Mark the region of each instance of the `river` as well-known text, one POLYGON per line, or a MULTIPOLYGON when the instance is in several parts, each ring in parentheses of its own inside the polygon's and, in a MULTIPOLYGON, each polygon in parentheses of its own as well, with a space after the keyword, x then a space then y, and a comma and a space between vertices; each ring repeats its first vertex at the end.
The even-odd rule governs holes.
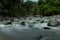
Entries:
MULTIPOLYGON (((48 27, 47 24, 48 23, 37 23, 32 25, 34 25, 34 27, 28 27, 28 23, 26 26, 19 25, 21 24, 16 24, 8 25, 0 24, 0 40, 60 40, 60 35, 59 37, 60 33, 60 29, 59 29, 55 27, 49 27, 52 29, 43 29, 44 27, 48 27), (41 39, 40 37, 41 35, 41 39)), ((25 19, 25 21, 26 21, 26 20, 25 19)), ((31 21, 30 20, 30 22, 31 22, 31 21)))

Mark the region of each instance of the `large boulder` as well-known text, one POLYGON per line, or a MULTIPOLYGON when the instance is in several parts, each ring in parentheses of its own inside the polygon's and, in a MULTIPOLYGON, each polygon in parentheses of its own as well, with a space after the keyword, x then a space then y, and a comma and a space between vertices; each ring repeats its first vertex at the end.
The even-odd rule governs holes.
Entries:
POLYGON ((58 20, 54 18, 55 19, 50 19, 47 24, 49 26, 54 27, 59 26, 60 22, 59 24, 58 20))

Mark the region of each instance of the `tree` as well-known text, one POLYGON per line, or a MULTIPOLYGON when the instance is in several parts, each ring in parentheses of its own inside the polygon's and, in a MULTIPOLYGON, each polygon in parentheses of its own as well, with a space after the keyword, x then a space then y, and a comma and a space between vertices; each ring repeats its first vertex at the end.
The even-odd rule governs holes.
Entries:
POLYGON ((44 0, 39 0, 38 3, 40 4, 38 4, 40 8, 40 13, 44 14, 45 15, 50 15, 59 14, 60 13, 59 9, 60 11, 60 0, 48 0, 42 1, 44 0))
POLYGON ((18 16, 20 14, 20 10, 23 10, 21 8, 23 4, 23 1, 21 0, 0 0, 1 7, 0 5, 1 9, 1 13, 0 14, 2 15, 4 15, 7 16, 5 15, 10 16, 18 16), (20 8, 20 6, 21 6, 21 7, 20 8), (3 7, 3 8, 2 9, 2 7, 3 7))

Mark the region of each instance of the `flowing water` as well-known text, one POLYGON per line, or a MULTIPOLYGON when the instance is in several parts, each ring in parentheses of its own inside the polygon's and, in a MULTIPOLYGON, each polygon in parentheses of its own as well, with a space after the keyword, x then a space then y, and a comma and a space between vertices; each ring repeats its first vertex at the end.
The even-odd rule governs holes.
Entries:
POLYGON ((11 25, 6 25, 2 24, 4 23, 0 24, 0 40, 60 40, 60 35, 59 37, 60 33, 59 29, 60 30, 60 29, 56 28, 57 27, 52 28, 54 27, 49 27, 52 29, 43 29, 44 27, 48 27, 47 24, 48 23, 38 23, 34 24, 33 23, 34 27, 28 27, 29 24, 32 24, 30 22, 33 22, 31 21, 28 23, 28 21, 26 19, 25 22, 26 20, 28 24, 27 23, 26 26, 23 26, 17 23, 15 25, 15 23, 11 25), (41 35, 43 37, 39 39, 38 39, 41 35))

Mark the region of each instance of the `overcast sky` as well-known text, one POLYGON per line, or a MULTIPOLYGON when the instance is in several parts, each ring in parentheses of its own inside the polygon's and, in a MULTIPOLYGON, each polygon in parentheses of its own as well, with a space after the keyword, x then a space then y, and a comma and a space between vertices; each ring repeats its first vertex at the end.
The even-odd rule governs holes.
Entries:
MULTIPOLYGON (((30 0, 36 2, 39 0, 30 0)), ((28 0, 23 0, 26 1, 28 0)))
POLYGON ((31 1, 36 1, 37 2, 39 0, 33 0, 31 1))

